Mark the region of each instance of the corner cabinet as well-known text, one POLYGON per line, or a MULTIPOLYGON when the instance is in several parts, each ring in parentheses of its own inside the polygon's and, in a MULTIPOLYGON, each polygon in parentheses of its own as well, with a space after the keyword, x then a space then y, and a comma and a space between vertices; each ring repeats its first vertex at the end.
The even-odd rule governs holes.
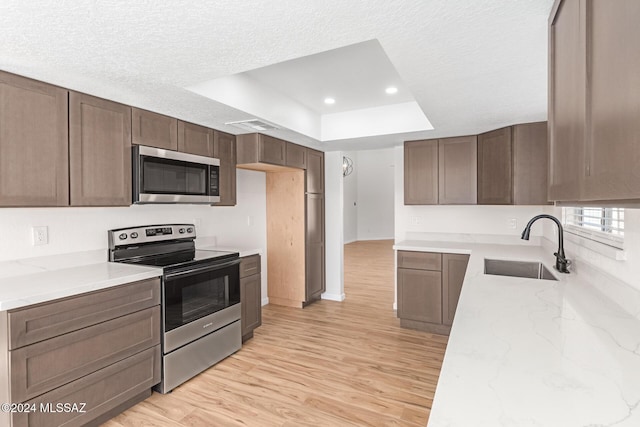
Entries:
POLYGON ((401 327, 448 335, 452 324, 460 295, 469 257, 468 255, 457 254, 405 251, 397 251, 397 289, 398 301, 397 315, 400 320, 401 327))
POLYGON ((69 205, 68 134, 68 91, 58 87, 0 71, 0 206, 26 206, 31 207, 54 206, 65 206, 69 205))
POLYGON ((71 206, 129 206, 132 200, 131 185, 131 107, 80 93, 73 92, 69 93, 69 143, 71 206))
POLYGON ((478 204, 493 205, 541 205, 548 204, 547 197, 547 176, 548 172, 547 147, 547 122, 537 122, 511 126, 482 134, 478 136, 478 204))
POLYGON ((640 199, 640 171, 637 166, 640 162, 640 75, 640 29, 637 23, 640 12, 640 3, 635 0, 604 1, 582 0, 556 0, 549 21, 549 99, 550 153, 549 198, 555 201, 575 201, 602 204, 630 201, 637 203, 640 199))
POLYGON ((513 200, 512 193, 512 131, 511 127, 504 128, 485 133, 478 136, 478 204, 512 204, 513 200))
POLYGON ((241 258, 240 271, 240 286, 241 314, 241 332, 243 342, 253 337, 253 331, 261 325, 261 259, 260 255, 253 255, 241 258))
POLYGON ((160 280, 155 278, 9 311, 0 312, 0 356, 4 361, 0 378, 0 400, 7 403, 22 404, 39 409, 35 411, 5 412, 0 414, 1 424, 14 427, 100 424, 151 395, 151 388, 160 382, 160 280), (82 411, 57 412, 53 411, 58 403, 83 404, 82 411), (42 409, 52 405, 50 413, 42 409))
POLYGON ((548 129, 547 122, 537 122, 533 123, 521 124, 512 126, 513 150, 513 205, 541 205, 550 204, 547 195, 548 165, 548 140, 547 133, 548 129))

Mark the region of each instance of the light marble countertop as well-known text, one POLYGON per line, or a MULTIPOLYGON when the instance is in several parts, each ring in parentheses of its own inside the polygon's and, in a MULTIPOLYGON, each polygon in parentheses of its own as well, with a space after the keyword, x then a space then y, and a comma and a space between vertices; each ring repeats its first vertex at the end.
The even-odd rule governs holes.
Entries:
POLYGON ((463 242, 401 241, 393 249, 453 253, 470 253, 470 259, 436 391, 428 427, 531 426, 559 427, 588 426, 640 426, 640 316, 613 302, 623 300, 638 301, 638 291, 629 287, 623 290, 629 297, 610 297, 613 289, 622 289, 600 283, 600 277, 588 274, 588 270, 579 269, 567 275, 551 269, 559 281, 555 281, 484 275, 484 258, 542 261, 549 269, 556 263, 552 249, 526 244, 513 245, 463 242))
MULTIPOLYGON (((62 255, 4 262, 0 266, 0 311, 8 310, 106 288, 137 281, 162 276, 162 270, 158 268, 100 261, 85 254, 74 259, 72 255, 62 255)), ((106 254, 101 250, 103 260, 106 254)))
MULTIPOLYGON (((156 267, 107 262, 107 250, 96 250, 82 252, 45 256, 0 262, 0 311, 13 309, 119 285, 150 278, 162 276, 162 268, 156 267)), ((205 244, 197 249, 239 252, 241 257, 263 253, 257 248, 205 244)))

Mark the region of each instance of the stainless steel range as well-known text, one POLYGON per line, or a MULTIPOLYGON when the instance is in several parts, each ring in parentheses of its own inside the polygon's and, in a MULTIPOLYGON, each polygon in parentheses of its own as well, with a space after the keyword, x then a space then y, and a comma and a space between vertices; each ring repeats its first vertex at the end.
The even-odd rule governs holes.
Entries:
POLYGON ((110 261, 162 267, 162 318, 163 322, 162 359, 162 381, 155 389, 162 393, 166 393, 241 348, 239 254, 231 252, 196 250, 194 240, 197 235, 193 224, 168 224, 116 229, 108 231, 110 261))

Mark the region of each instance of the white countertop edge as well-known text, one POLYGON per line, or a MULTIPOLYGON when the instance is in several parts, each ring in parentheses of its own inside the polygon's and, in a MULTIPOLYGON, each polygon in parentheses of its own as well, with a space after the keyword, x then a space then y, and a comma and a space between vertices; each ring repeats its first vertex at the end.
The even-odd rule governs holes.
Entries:
POLYGON ((0 280, 0 311, 11 310, 95 291, 162 276, 162 270, 154 267, 133 266, 124 264, 105 262, 97 264, 45 272, 39 272, 34 274, 0 280), (93 269, 101 270, 115 264, 118 271, 110 273, 103 277, 98 277, 94 280, 72 279, 65 283, 65 275, 73 276, 76 271, 93 269), (9 282, 15 282, 19 287, 19 291, 22 295, 18 296, 16 291, 3 292, 2 287, 12 284, 9 282), (60 281, 69 285, 56 286, 60 281), (49 280, 53 283, 49 285, 42 283, 49 280))
POLYGON ((468 248, 464 248, 465 243, 455 243, 439 244, 442 242, 429 242, 424 245, 419 245, 402 242, 394 245, 392 249, 397 250, 407 251, 430 252, 452 253, 457 254, 471 254, 472 250, 468 248), (462 247, 453 247, 457 245, 462 247))

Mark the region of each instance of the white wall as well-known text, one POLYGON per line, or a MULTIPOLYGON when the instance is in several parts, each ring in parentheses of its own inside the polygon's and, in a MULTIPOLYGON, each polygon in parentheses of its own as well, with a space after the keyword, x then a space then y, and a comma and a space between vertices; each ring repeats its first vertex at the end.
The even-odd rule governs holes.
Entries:
POLYGON ((353 172, 349 175, 343 178, 343 238, 345 244, 358 240, 358 175, 359 171, 358 152, 342 152, 341 156, 349 157, 353 162, 353 172))
MULTIPOLYGON (((395 237, 396 241, 415 238, 421 233, 453 233, 507 235, 519 236, 527 222, 534 216, 541 213, 550 213, 552 208, 548 206, 453 206, 449 205, 437 206, 404 206, 404 178, 403 174, 404 160, 404 148, 400 146, 394 148, 394 154, 396 166, 395 171, 395 237), (515 219, 515 227, 512 226, 515 219)), ((543 226, 532 230, 532 236, 543 236, 543 226)))
POLYGON ((0 261, 92 250, 103 250, 107 261, 107 229, 143 225, 169 223, 195 223, 198 237, 216 237, 219 245, 261 248, 263 256, 262 294, 266 298, 266 207, 265 174, 260 172, 237 170, 237 207, 215 207, 195 205, 139 205, 128 207, 94 208, 0 208, 0 261), (32 226, 48 226, 49 236, 49 244, 40 246, 32 246, 31 231, 32 226))
POLYGON ((365 240, 394 239, 394 173, 395 169, 394 154, 394 148, 388 149, 362 151, 358 152, 357 179, 357 240, 365 240))
POLYGON ((345 299, 344 290, 343 243, 343 188, 344 182, 342 174, 342 152, 325 152, 325 242, 326 290, 321 298, 340 301, 345 299))

